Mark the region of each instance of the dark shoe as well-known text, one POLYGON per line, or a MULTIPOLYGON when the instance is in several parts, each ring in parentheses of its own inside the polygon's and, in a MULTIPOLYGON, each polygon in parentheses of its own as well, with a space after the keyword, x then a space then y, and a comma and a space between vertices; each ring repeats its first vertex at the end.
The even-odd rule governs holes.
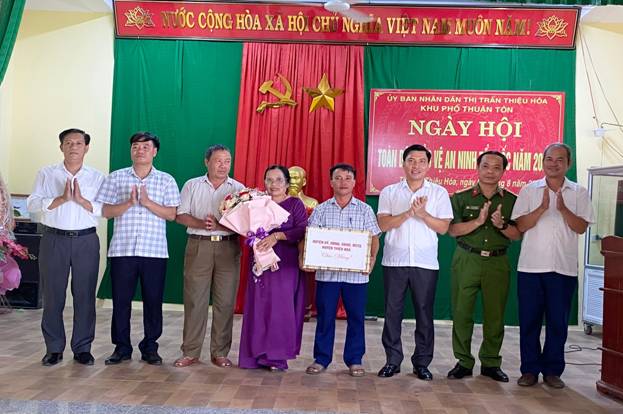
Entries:
POLYGON ((148 352, 142 354, 141 359, 151 365, 162 365, 162 359, 158 354, 157 352, 148 352))
POLYGON ((81 352, 79 353, 74 353, 74 360, 81 364, 86 365, 93 365, 94 363, 94 358, 90 352, 81 352))
POLYGON ((518 379, 517 384, 520 386, 534 386, 538 381, 538 375, 535 375, 531 373, 525 373, 518 379))
POLYGON ((545 384, 552 388, 561 389, 565 387, 565 383, 561 380, 559 376, 551 375, 546 375, 545 377, 544 375, 544 380, 545 384))
POLYGON ((396 365, 392 364, 387 364, 378 372, 378 376, 387 378, 391 377, 396 374, 400 373, 400 367, 396 365))
POLYGON ((501 382, 509 382, 509 379, 507 375, 498 367, 481 367, 481 375, 486 376, 493 379, 493 380, 501 382))
POLYGON ((447 377, 453 379, 461 379, 468 376, 472 376, 473 371, 470 369, 464 367, 458 363, 457 363, 453 369, 452 369, 448 372, 447 377))
POLYGON ((427 367, 419 366, 417 366, 413 368, 413 372, 420 380, 431 381, 433 380, 433 376, 431 372, 429 371, 427 367))
POLYGON ((47 366, 51 366, 55 365, 60 362, 63 358, 63 354, 61 353, 46 353, 46 354, 42 359, 42 365, 47 366))
POLYGON ((105 365, 115 365, 120 363, 126 360, 130 360, 131 359, 131 355, 124 355, 120 354, 116 351, 105 360, 105 365))

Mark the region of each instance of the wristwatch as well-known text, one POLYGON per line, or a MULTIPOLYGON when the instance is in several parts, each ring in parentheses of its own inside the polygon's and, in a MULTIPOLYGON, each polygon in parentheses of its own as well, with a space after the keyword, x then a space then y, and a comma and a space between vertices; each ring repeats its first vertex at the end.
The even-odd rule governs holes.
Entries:
POLYGON ((503 226, 499 229, 502 230, 506 230, 509 226, 508 222, 504 222, 503 226))

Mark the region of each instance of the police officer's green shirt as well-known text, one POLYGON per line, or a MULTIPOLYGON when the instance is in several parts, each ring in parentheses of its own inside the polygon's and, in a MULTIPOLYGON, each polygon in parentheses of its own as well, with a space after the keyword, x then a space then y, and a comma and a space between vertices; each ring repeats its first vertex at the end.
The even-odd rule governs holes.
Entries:
POLYGON ((491 223, 491 213, 492 215, 501 203, 502 205, 502 214, 504 221, 510 224, 515 224, 510 219, 513 207, 517 196, 511 192, 499 187, 491 199, 487 199, 481 191, 479 184, 474 186, 458 191, 451 196, 451 201, 454 217, 451 223, 453 224, 470 221, 477 218, 483 205, 488 201, 491 201, 488 217, 484 224, 469 234, 457 237, 457 241, 461 241, 473 248, 484 250, 497 250, 507 248, 511 241, 497 228, 491 223))

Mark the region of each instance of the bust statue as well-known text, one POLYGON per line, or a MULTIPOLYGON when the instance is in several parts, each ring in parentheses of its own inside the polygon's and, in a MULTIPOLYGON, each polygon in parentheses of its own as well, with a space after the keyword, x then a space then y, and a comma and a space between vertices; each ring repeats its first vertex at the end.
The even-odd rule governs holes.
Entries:
POLYGON ((303 189, 306 184, 306 171, 301 167, 297 166, 293 166, 288 169, 290 176, 290 182, 288 190, 288 195, 300 198, 303 202, 308 211, 314 208, 318 205, 318 201, 315 199, 304 194, 303 189))

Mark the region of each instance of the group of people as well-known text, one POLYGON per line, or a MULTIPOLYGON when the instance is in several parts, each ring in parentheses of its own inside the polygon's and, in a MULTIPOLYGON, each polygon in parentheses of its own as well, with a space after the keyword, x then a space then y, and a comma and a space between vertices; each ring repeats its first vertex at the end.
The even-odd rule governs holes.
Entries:
MULTIPOLYGON (((483 299, 483 340, 479 353, 482 375, 507 383, 509 378, 501 369, 501 349, 504 332, 504 314, 511 274, 507 251, 510 241, 524 238, 518 266, 518 292, 521 361, 519 385, 533 386, 541 373, 547 385, 563 388, 564 350, 572 297, 577 285, 578 237, 594 219, 587 190, 564 177, 572 163, 570 147, 557 142, 545 148, 543 162, 544 177, 527 185, 516 196, 499 185, 509 160, 499 151, 485 151, 477 157, 478 183, 451 196, 443 187, 426 179, 431 165, 431 151, 416 143, 403 151, 404 179, 381 190, 376 216, 370 206, 353 196, 357 172, 351 165, 340 163, 330 169, 330 184, 334 196, 314 207, 309 217, 302 199, 287 192, 292 177, 286 167, 274 164, 264 171, 264 189, 290 215, 287 221, 256 243, 258 251, 273 249, 280 258, 278 269, 256 278, 249 267, 240 343, 238 367, 283 371, 300 352, 305 310, 305 275, 302 256, 306 226, 368 231, 371 235, 370 262, 375 263, 382 231, 386 233, 382 257, 385 309, 382 339, 387 362, 378 373, 379 378, 398 375, 404 357, 401 336, 405 296, 409 290, 416 313, 415 349, 411 357, 414 375, 423 380, 433 380, 429 368, 434 352, 433 308, 438 276, 438 235, 447 232, 458 241, 452 262, 452 346, 457 362, 447 377, 457 379, 472 375, 475 359, 471 352, 474 304, 479 291, 483 299), (540 333, 544 316, 546 323, 545 343, 541 348, 540 333)), ((181 357, 173 363, 179 368, 199 363, 211 305, 210 359, 218 367, 231 367, 232 326, 241 255, 238 235, 220 224, 219 206, 225 197, 245 187, 229 176, 232 157, 226 146, 212 145, 205 153, 206 174, 186 181, 180 194, 174 178, 152 165, 161 145, 157 136, 142 131, 129 138, 132 166, 112 172, 107 176, 83 164, 91 138, 80 129, 68 129, 59 135, 64 162, 40 169, 27 205, 30 212, 40 213, 44 229, 39 259, 44 288, 42 329, 47 351, 41 363, 52 366, 62 360, 66 340, 62 314, 70 269, 74 307, 74 327, 70 346, 77 362, 89 365, 95 362, 90 350, 95 328, 95 296, 99 259, 99 241, 95 231, 98 216, 115 219, 109 250, 113 308, 111 335, 115 351, 104 361, 109 366, 131 359, 133 350, 130 338, 131 303, 139 280, 143 302, 144 339, 138 345, 143 360, 150 364, 162 364, 157 342, 162 332, 162 307, 167 256, 166 221, 176 221, 187 228, 188 239, 184 259, 184 324, 181 357)), ((364 323, 369 274, 349 271, 319 270, 315 272, 317 320, 312 364, 305 370, 310 375, 320 374, 332 363, 337 303, 341 297, 348 318, 343 358, 351 376, 365 376, 362 360, 365 353, 364 323)))

